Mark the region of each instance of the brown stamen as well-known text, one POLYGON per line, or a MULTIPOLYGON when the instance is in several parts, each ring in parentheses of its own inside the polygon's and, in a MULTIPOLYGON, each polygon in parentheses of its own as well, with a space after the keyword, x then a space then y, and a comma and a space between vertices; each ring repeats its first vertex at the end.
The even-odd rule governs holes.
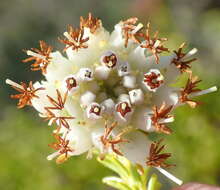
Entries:
POLYGON ((93 17, 91 13, 89 13, 87 18, 84 19, 81 15, 80 20, 80 27, 81 29, 85 27, 90 28, 91 33, 95 33, 95 32, 102 24, 100 19, 96 18, 93 17))
POLYGON ((151 74, 145 74, 144 77, 144 82, 152 89, 154 89, 159 87, 165 82, 162 80, 158 80, 158 78, 162 75, 158 73, 159 74, 157 74, 153 72, 149 73, 151 74))
POLYGON ((32 80, 31 82, 30 80, 29 85, 25 84, 27 83, 21 82, 21 86, 24 88, 18 88, 20 87, 11 85, 11 87, 18 91, 19 92, 21 93, 19 94, 9 96, 14 99, 19 99, 19 101, 17 105, 18 108, 22 108, 27 105, 32 105, 31 100, 34 98, 38 98, 40 97, 36 95, 36 92, 40 90, 45 90, 45 88, 39 88, 35 89, 33 86, 32 80))
POLYGON ((57 95, 57 100, 54 99, 47 95, 47 97, 52 105, 54 106, 50 107, 44 107, 50 110, 52 109, 53 110, 60 110, 64 109, 64 107, 67 97, 68 92, 67 91, 64 95, 64 98, 62 98, 61 94, 58 89, 56 89, 57 95))
POLYGON ((186 103, 193 108, 194 108, 199 104, 201 103, 190 99, 189 96, 190 94, 201 91, 199 88, 197 88, 198 83, 202 81, 197 79, 199 78, 197 76, 193 77, 191 74, 184 88, 181 89, 180 94, 180 99, 179 97, 180 102, 185 103, 186 103))
POLYGON ((145 42, 144 43, 146 44, 141 44, 141 47, 144 48, 149 49, 155 57, 156 61, 156 64, 159 64, 159 54, 161 54, 163 52, 169 52, 169 49, 164 47, 162 44, 163 43, 168 40, 166 39, 168 38, 158 38, 158 32, 155 32, 153 37, 151 39, 150 32, 150 23, 148 23, 147 26, 145 34, 143 33, 140 35, 144 38, 145 42))
POLYGON ((58 130, 56 131, 60 132, 59 131, 62 125, 63 126, 68 129, 70 128, 70 127, 67 121, 69 119, 74 119, 74 117, 68 116, 58 116, 58 117, 51 111, 54 110, 63 110, 66 102, 68 92, 65 93, 63 99, 61 95, 61 94, 58 89, 56 90, 57 94, 57 98, 56 100, 47 95, 47 99, 48 98, 50 102, 53 106, 43 108, 45 109, 47 113, 46 114, 46 120, 49 120, 53 122, 51 123, 58 122, 59 126, 58 130))
POLYGON ((153 108, 153 112, 154 112, 151 118, 152 122, 152 123, 156 129, 156 131, 161 132, 167 134, 171 134, 172 132, 172 130, 166 126, 167 125, 159 120, 163 119, 167 119, 172 117, 174 117, 169 114, 173 107, 174 106, 168 106, 167 108, 165 103, 163 103, 159 109, 155 105, 153 108))
POLYGON ((65 46, 64 51, 65 51, 69 48, 71 47, 73 51, 74 50, 79 51, 77 50, 84 48, 88 48, 88 45, 86 43, 89 39, 89 37, 88 37, 84 39, 84 28, 79 28, 81 29, 75 28, 71 27, 73 26, 68 25, 67 29, 67 33, 69 37, 67 37, 64 39, 59 38, 58 40, 62 43, 66 44, 66 48, 65 46))
POLYGON ((123 155, 119 149, 117 148, 116 147, 117 144, 124 142, 130 142, 127 140, 122 138, 122 136, 128 131, 123 131, 114 137, 112 137, 112 133, 114 128, 117 126, 117 122, 112 123, 109 127, 107 124, 107 121, 105 124, 105 129, 104 134, 105 135, 101 136, 101 142, 103 143, 104 147, 105 151, 106 150, 110 147, 111 147, 112 151, 119 155, 123 156, 123 155))
POLYGON ((133 32, 136 28, 138 26, 134 25, 137 23, 138 19, 135 17, 133 17, 128 19, 124 21, 123 20, 123 25, 122 29, 123 35, 125 39, 125 47, 127 47, 129 38, 131 40, 132 40, 137 43, 140 44, 141 42, 139 38, 140 36, 139 34, 141 29, 140 29, 134 33, 133 32))
POLYGON ((187 54, 187 53, 182 52, 185 45, 185 43, 183 43, 183 45, 182 43, 177 51, 174 51, 174 52, 176 55, 176 57, 172 59, 171 63, 175 65, 176 67, 180 69, 181 73, 186 72, 190 72, 191 67, 191 63, 197 60, 198 59, 194 58, 187 60, 184 61, 184 59, 187 54))
MULTIPOLYGON (((65 155, 65 159, 62 160, 65 161, 66 161, 68 157, 68 152, 73 152, 74 150, 68 146, 69 144, 69 140, 67 140, 64 138, 63 138, 56 134, 53 134, 53 135, 57 141, 57 142, 50 144, 48 145, 52 148, 58 151, 60 151, 58 152, 62 155, 63 154, 65 155)), ((60 159, 59 161, 58 159, 59 163, 60 163, 60 159)), ((59 159, 59 157, 57 158, 59 159)))
POLYGON ((28 58, 23 60, 22 62, 27 63, 25 62, 33 61, 34 59, 34 63, 32 64, 31 65, 31 70, 34 71, 41 70, 43 74, 46 74, 47 70, 46 72, 47 67, 50 62, 51 56, 50 58, 50 53, 51 53, 53 48, 47 44, 43 41, 39 41, 40 47, 40 49, 35 48, 31 48, 31 49, 33 52, 34 53, 40 55, 40 57, 36 56, 30 55, 31 57, 28 58), (42 55, 42 59, 41 57, 42 55))
POLYGON ((54 123, 58 123, 59 127, 58 130, 59 132, 60 127, 63 126, 68 129, 70 128, 69 123, 68 124, 67 120, 74 119, 75 119, 75 117, 67 116, 58 116, 58 117, 47 107, 45 107, 46 113, 46 120, 49 120, 53 122, 50 124, 54 123))
POLYGON ((153 142, 150 147, 150 151, 149 156, 147 159, 146 165, 147 164, 148 166, 155 167, 162 167, 167 168, 172 166, 176 166, 174 165, 173 165, 165 163, 166 160, 170 157, 171 157, 171 153, 161 153, 165 147, 165 145, 162 145, 160 148, 160 145, 162 141, 162 138, 161 140, 157 142, 153 142))

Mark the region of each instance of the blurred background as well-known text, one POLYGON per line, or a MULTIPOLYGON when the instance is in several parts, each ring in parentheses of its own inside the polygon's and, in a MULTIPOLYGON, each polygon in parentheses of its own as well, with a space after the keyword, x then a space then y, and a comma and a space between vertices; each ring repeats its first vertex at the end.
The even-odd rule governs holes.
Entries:
MULTIPOLYGON (((10 99, 9 95, 15 92, 10 87, 5 85, 5 79, 9 78, 16 81, 34 81, 42 79, 40 72, 30 72, 30 64, 20 63, 26 57, 22 50, 38 46, 38 40, 44 40, 58 49, 64 46, 57 42, 57 37, 61 36, 67 24, 78 25, 80 16, 87 16, 88 12, 92 12, 94 16, 102 19, 104 27, 111 31, 115 23, 132 16, 137 16, 144 23, 150 21, 154 31, 159 28, 161 37, 168 37, 169 40, 167 44, 170 49, 177 48, 182 42, 186 41, 190 48, 195 47, 199 48, 198 61, 194 63, 194 70, 202 80, 201 88, 207 88, 220 83, 219 67, 220 43, 220 0, 202 0, 196 1, 186 0, 82 0, 0 0, 0 69, 1 73, 0 103, 1 107, 0 116, 0 190, 7 190, 96 190, 111 189, 101 183, 101 178, 112 173, 94 160, 86 160, 84 156, 76 157, 61 165, 57 165, 53 162, 48 162, 45 157, 52 151, 47 145, 52 142, 51 131, 32 108, 17 110, 15 101, 10 99)), ((198 98, 205 104, 195 109, 191 109, 187 106, 183 106, 176 111, 176 120, 171 126, 175 132, 170 136, 166 136, 168 151, 174 153, 171 161, 178 166, 169 170, 185 182, 194 181, 211 184, 220 185, 220 118, 219 114, 220 104, 219 92, 198 98)), ((170 189, 175 186, 161 175, 161 181, 166 184, 162 189, 170 189)))

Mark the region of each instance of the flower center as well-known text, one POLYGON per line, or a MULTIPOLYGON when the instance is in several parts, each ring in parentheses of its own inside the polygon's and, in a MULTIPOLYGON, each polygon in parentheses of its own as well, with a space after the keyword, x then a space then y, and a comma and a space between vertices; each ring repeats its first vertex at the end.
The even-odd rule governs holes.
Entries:
POLYGON ((66 81, 67 89, 70 90, 73 88, 75 88, 77 85, 77 83, 74 77, 70 77, 72 78, 67 78, 66 81))
POLYGON ((115 54, 113 52, 112 54, 108 56, 104 56, 103 61, 108 68, 114 68, 116 66, 117 62, 117 58, 115 54))
POLYGON ((131 108, 127 102, 122 102, 118 104, 116 108, 116 111, 120 113, 121 115, 121 116, 125 117, 126 114, 130 112, 131 112, 131 108))
POLYGON ((151 71, 145 74, 144 77, 144 82, 146 86, 149 90, 155 90, 161 86, 164 82, 163 77, 159 71, 157 70, 153 71, 151 71))
POLYGON ((85 75, 85 77, 90 78, 92 78, 92 72, 88 70, 86 70, 85 75))
POLYGON ((90 109, 89 113, 93 113, 99 116, 101 111, 101 107, 96 105, 93 105, 90 109))

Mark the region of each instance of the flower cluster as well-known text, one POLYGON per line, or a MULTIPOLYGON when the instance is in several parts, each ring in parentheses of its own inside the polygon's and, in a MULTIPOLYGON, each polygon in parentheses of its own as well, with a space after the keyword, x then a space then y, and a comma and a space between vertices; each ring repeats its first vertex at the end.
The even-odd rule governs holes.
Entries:
POLYGON ((68 26, 63 38, 59 38, 60 43, 65 44, 64 50, 67 56, 63 56, 59 51, 55 51, 43 41, 40 41, 40 49, 34 48, 26 52, 29 57, 22 62, 31 62, 31 71, 41 70, 45 78, 44 81, 26 84, 24 83, 18 84, 8 79, 5 82, 21 93, 10 97, 19 99, 18 108, 22 108, 26 105, 32 105, 45 120, 49 121, 48 125, 56 124, 53 134, 57 142, 50 145, 56 152, 48 156, 48 160, 56 159, 57 163, 62 163, 72 156, 79 155, 97 148, 102 158, 107 153, 113 153, 124 156, 133 162, 158 168, 171 166, 165 161, 172 155, 160 152, 165 148, 158 142, 149 142, 148 133, 153 132, 171 134, 172 130, 166 124, 174 121, 174 117, 171 113, 174 109, 182 105, 187 104, 194 108, 199 103, 192 99, 193 97, 216 91, 216 86, 205 90, 200 90, 197 86, 200 81, 192 74, 191 65, 196 59, 191 57, 197 52, 196 48, 188 52, 183 51, 185 44, 181 45, 178 50, 170 51, 164 44, 168 39, 159 37, 158 32, 151 34, 149 23, 145 26, 135 18, 130 18, 115 25, 112 34, 105 30, 100 19, 94 18, 90 13, 87 18, 80 17, 79 28, 68 26), (171 86, 179 77, 182 73, 186 73, 189 77, 185 86, 179 88, 171 86))

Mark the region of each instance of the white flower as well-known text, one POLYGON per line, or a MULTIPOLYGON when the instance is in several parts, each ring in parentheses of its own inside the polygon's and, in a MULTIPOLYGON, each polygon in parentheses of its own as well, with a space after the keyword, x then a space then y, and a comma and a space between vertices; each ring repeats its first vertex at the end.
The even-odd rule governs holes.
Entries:
POLYGON ((144 76, 144 80, 143 82, 147 89, 150 91, 156 92, 156 91, 164 82, 164 78, 162 74, 161 74, 159 70, 155 69, 150 69, 149 72, 145 73, 144 76))
POLYGON ((155 167, 166 166, 161 160, 147 161, 151 144, 147 134, 151 132, 157 132, 169 134, 173 131, 166 124, 174 121, 174 116, 169 113, 177 107, 186 103, 195 108, 197 104, 192 97, 216 91, 216 86, 206 90, 197 89, 197 85, 200 81, 190 73, 191 64, 195 59, 188 59, 197 51, 194 49, 187 53, 183 52, 183 45, 176 51, 166 56, 161 53, 169 51, 163 44, 168 39, 155 36, 151 39, 149 23, 145 28, 142 23, 137 23, 137 18, 131 18, 116 25, 114 31, 110 34, 104 28, 100 20, 92 17, 91 13, 87 19, 81 17, 80 28, 69 27, 60 41, 66 45, 65 49, 67 58, 57 51, 52 53, 52 47, 40 40, 40 50, 27 51, 28 58, 23 62, 35 61, 32 65, 32 70, 42 70, 46 81, 37 82, 33 85, 31 81, 29 85, 24 83, 18 84, 10 80, 5 81, 20 93, 11 97, 19 99, 18 108, 31 105, 44 117, 49 120, 49 124, 55 123, 59 126, 54 132, 58 142, 52 147, 57 151, 48 157, 49 161, 57 156, 57 162, 60 163, 66 160, 71 156, 78 155, 88 151, 94 147, 100 150, 101 154, 112 153, 123 155, 132 161, 144 165, 148 163, 155 167), (189 78, 184 88, 171 87, 171 84, 175 82, 183 72, 189 73, 189 78))
POLYGON ((92 102, 86 109, 86 113, 88 118, 91 119, 100 119, 102 118, 101 114, 102 116, 102 109, 103 109, 98 103, 94 102, 92 102))

